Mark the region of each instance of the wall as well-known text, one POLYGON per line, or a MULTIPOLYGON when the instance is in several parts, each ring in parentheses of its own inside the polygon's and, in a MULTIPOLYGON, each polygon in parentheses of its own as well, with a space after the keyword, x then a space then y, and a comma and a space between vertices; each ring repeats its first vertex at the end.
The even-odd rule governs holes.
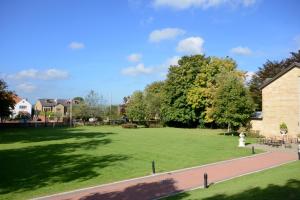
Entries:
POLYGON ((259 131, 259 133, 261 133, 263 124, 263 120, 261 119, 252 119, 250 122, 251 126, 251 130, 255 131, 259 131))
POLYGON ((40 101, 36 101, 38 102, 35 104, 35 110, 40 111, 42 111, 42 105, 40 101))
POLYGON ((299 80, 300 72, 300 68, 295 67, 271 83, 262 90, 262 97, 263 95, 262 103, 263 119, 262 134, 266 136, 271 136, 280 135, 280 131, 279 127, 282 122, 286 123, 289 131, 288 134, 292 136, 299 134, 299 122, 300 104, 299 105, 300 98, 299 91, 300 78, 299 80))
POLYGON ((32 105, 25 99, 23 99, 15 105, 13 112, 13 118, 15 118, 19 113, 20 112, 26 112, 30 114, 31 116, 32 110, 32 105), (22 108, 20 107, 24 106, 27 108, 22 108))

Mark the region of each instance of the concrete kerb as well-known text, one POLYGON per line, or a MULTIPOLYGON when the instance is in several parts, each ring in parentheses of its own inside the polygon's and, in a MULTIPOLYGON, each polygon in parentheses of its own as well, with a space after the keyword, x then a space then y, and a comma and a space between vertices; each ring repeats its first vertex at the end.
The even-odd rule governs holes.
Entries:
MULTIPOLYGON (((231 180, 237 178, 248 175, 261 172, 264 171, 274 168, 284 165, 294 162, 298 161, 296 160, 292 160, 294 161, 290 161, 276 165, 274 165, 270 167, 268 167, 264 169, 258 170, 251 172, 246 173, 241 175, 236 176, 226 179, 214 182, 214 184, 216 184, 231 180)), ((152 200, 160 200, 165 198, 170 197, 183 193, 193 191, 199 189, 204 189, 203 185, 198 187, 192 188, 178 192, 173 193, 169 195, 161 197, 154 199, 152 200)))

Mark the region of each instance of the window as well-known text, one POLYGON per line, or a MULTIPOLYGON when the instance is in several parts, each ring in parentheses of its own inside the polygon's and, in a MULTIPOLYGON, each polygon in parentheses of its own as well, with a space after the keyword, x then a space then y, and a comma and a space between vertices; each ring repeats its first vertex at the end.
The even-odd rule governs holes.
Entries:
POLYGON ((28 107, 24 105, 21 105, 20 104, 19 109, 26 109, 28 107))
POLYGON ((48 112, 51 111, 51 107, 44 107, 43 110, 44 112, 48 112))

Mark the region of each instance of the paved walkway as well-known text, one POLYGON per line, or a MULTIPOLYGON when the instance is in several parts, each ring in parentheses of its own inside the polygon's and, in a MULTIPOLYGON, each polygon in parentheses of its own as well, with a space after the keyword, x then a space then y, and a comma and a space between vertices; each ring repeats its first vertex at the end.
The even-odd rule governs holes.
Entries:
POLYGON ((165 173, 124 181, 89 188, 38 198, 40 200, 119 200, 145 200, 156 199, 176 193, 193 189, 203 187, 203 177, 204 173, 208 173, 208 179, 209 183, 214 183, 219 182, 240 176, 270 168, 284 164, 298 159, 296 151, 291 152, 283 151, 270 151, 270 152, 259 154, 252 156, 234 159, 196 167, 165 173))

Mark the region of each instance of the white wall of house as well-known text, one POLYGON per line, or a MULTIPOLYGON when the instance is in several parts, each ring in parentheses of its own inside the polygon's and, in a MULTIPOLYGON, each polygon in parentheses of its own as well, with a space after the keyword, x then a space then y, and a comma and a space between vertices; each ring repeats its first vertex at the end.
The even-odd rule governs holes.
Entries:
POLYGON ((31 115, 32 110, 32 106, 26 99, 22 99, 21 101, 16 104, 14 109, 13 112, 12 117, 15 118, 19 113, 20 112, 26 112, 30 114, 31 115))

